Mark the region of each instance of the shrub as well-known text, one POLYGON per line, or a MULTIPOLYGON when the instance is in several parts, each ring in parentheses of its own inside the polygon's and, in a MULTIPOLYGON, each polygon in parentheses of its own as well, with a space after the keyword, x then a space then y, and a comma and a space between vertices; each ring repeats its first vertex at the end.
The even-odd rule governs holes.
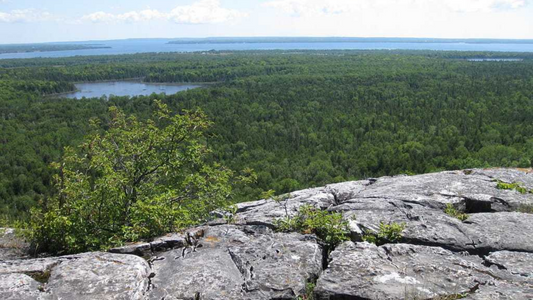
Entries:
POLYGON ((332 249, 340 243, 347 240, 349 232, 348 222, 343 219, 342 214, 321 210, 310 205, 303 205, 300 208, 296 216, 292 217, 287 216, 276 221, 276 226, 278 231, 286 232, 295 231, 307 234, 313 233, 324 242, 329 249, 332 249))
POLYGON ((156 100, 156 109, 151 120, 141 122, 132 116, 127 117, 117 108, 110 108, 111 118, 108 131, 102 132, 98 123, 92 122, 93 134, 89 135, 78 149, 67 148, 61 162, 53 164, 58 172, 56 179, 57 195, 32 211, 31 216, 29 236, 39 250, 55 253, 71 253, 101 249, 159 235, 201 222, 207 218, 210 212, 229 203, 234 181, 233 172, 217 164, 207 163, 205 158, 209 150, 204 145, 204 131, 210 124, 202 112, 188 112, 172 116, 166 106, 156 100))
POLYGON ((462 213, 457 210, 452 204, 448 203, 444 211, 446 214, 450 216, 459 219, 460 221, 464 221, 469 218, 468 214, 462 213))
POLYGON ((498 189, 507 190, 515 190, 522 194, 531 193, 533 193, 533 191, 532 190, 528 190, 519 183, 506 183, 499 180, 498 179, 496 188, 498 189))
POLYGON ((377 246, 389 243, 395 243, 399 242, 402 238, 402 232, 405 228, 405 223, 396 223, 386 224, 381 222, 379 227, 379 231, 377 234, 373 233, 368 233, 363 236, 363 241, 376 244, 377 246))

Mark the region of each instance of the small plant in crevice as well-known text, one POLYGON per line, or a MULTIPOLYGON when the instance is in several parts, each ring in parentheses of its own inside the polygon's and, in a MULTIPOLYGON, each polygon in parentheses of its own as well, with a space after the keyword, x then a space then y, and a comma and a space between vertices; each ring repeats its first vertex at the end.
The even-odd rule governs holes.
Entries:
POLYGON ((452 204, 448 203, 444 211, 446 214, 452 217, 459 219, 460 221, 464 221, 468 219, 469 215, 465 213, 463 213, 457 210, 452 204))
POLYGON ((236 216, 238 209, 237 205, 228 205, 224 210, 224 219, 227 224, 235 224, 236 220, 236 216))
POLYGON ((306 234, 314 234, 325 243, 328 250, 332 250, 339 244, 344 241, 348 240, 349 230, 347 221, 343 219, 342 214, 327 211, 316 208, 310 205, 302 205, 295 216, 291 217, 287 215, 286 217, 276 220, 275 225, 278 231, 285 232, 289 232, 294 231, 306 234))
POLYGON ((260 198, 263 199, 268 199, 273 198, 275 194, 275 190, 270 189, 270 190, 265 191, 261 194, 260 198))
POLYGON ((379 228, 379 233, 366 233, 363 237, 363 241, 364 241, 378 245, 378 246, 389 243, 397 243, 403 238, 402 233, 405 228, 405 223, 394 223, 386 224, 381 221, 379 228))
POLYGON ((497 180, 497 184, 496 188, 498 189, 505 190, 514 190, 522 194, 531 193, 533 193, 533 190, 529 190, 521 185, 521 184, 516 182, 512 183, 507 183, 500 180, 497 180))
POLYGON ((312 282, 308 282, 306 285, 306 288, 305 295, 301 295, 296 298, 295 300, 314 300, 314 290, 316 286, 316 284, 312 282))

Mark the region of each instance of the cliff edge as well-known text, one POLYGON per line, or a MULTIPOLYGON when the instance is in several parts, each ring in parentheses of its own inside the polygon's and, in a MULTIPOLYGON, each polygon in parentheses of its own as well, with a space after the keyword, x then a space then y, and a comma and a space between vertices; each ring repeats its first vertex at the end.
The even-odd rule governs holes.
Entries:
POLYGON ((28 245, 17 241, 11 230, 0 231, 0 299, 301 299, 422 299, 533 299, 533 172, 520 169, 474 169, 409 176, 386 177, 334 184, 295 192, 276 201, 271 199, 239 204, 231 225, 221 214, 208 224, 141 243, 131 244, 105 252, 94 252, 68 256, 30 259, 24 257, 22 249, 28 245), (349 222, 350 240, 328 250, 314 235, 276 232, 275 220, 296 214, 304 204, 341 214, 349 222), (378 246, 362 241, 365 235, 379 233, 381 224, 403 224, 400 242, 378 246), (460 218, 449 213, 451 209, 466 214, 460 218))

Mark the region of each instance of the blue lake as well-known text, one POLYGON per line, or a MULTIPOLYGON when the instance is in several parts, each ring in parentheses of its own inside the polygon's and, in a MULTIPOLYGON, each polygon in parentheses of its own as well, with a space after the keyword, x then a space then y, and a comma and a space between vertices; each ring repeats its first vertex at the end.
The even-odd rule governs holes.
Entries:
POLYGON ((351 50, 349 49, 370 50, 374 49, 379 50, 438 50, 461 51, 490 51, 513 52, 533 52, 533 44, 507 44, 503 43, 483 44, 456 42, 458 43, 414 43, 392 42, 344 42, 278 43, 224 43, 202 44, 167 44, 171 39, 141 39, 139 40, 118 40, 108 41, 74 42, 69 44, 99 44, 112 48, 100 49, 92 49, 46 52, 12 53, 0 54, 0 59, 17 58, 56 57, 84 56, 89 55, 111 55, 141 53, 158 52, 190 52, 216 50, 351 50))
POLYGON ((149 83, 130 81, 115 81, 113 82, 81 83, 75 84, 78 91, 75 92, 62 94, 62 97, 80 99, 84 97, 89 98, 98 98, 102 96, 108 96, 112 95, 119 96, 126 96, 149 95, 153 93, 164 93, 168 95, 192 89, 201 87, 201 85, 179 84, 171 84, 149 83))

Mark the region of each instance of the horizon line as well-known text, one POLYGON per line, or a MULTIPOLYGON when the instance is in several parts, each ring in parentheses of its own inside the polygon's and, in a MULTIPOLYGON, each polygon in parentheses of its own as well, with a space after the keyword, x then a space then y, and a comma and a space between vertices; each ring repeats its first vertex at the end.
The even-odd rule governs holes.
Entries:
POLYGON ((404 37, 382 36, 383 37, 375 36, 370 37, 358 36, 213 36, 209 37, 170 37, 128 38, 104 39, 75 40, 65 41, 39 42, 15 43, 0 43, 1 46, 18 45, 31 45, 54 44, 84 43, 118 41, 139 40, 166 40, 171 41, 190 40, 229 39, 299 39, 354 39, 369 40, 373 39, 378 40, 382 39, 383 40, 389 39, 394 40, 410 40, 457 41, 519 41, 523 42, 525 41, 533 43, 533 38, 522 39, 514 38, 450 38, 428 37, 404 37))

